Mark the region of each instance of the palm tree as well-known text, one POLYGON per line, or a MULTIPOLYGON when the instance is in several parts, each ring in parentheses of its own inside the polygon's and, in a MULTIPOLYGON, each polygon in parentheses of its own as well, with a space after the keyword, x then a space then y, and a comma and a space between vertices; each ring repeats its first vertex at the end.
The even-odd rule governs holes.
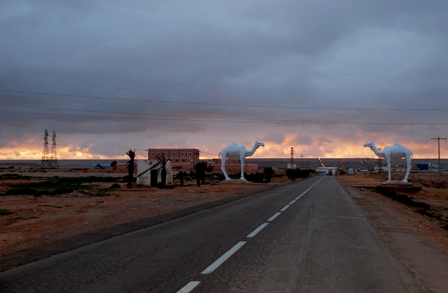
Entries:
POLYGON ((168 158, 167 160, 163 154, 161 155, 156 155, 155 157, 158 162, 161 166, 160 173, 161 171, 161 185, 162 187, 166 185, 166 166, 167 162, 171 159, 168 158))
POLYGON ((126 164, 126 168, 128 172, 128 188, 132 188, 134 170, 135 168, 135 159, 137 155, 137 152, 134 150, 129 150, 126 154, 128 155, 130 159, 126 164))

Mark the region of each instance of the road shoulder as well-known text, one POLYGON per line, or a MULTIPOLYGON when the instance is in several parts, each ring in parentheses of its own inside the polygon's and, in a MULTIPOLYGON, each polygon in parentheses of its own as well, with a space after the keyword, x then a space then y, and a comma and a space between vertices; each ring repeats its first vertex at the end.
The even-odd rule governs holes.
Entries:
POLYGON ((448 256, 434 247, 391 214, 384 210, 376 203, 361 193, 357 191, 357 189, 350 186, 343 185, 347 192, 360 208, 381 242, 388 248, 391 253, 408 272, 413 276, 414 280, 423 292, 445 292, 448 287, 448 256))

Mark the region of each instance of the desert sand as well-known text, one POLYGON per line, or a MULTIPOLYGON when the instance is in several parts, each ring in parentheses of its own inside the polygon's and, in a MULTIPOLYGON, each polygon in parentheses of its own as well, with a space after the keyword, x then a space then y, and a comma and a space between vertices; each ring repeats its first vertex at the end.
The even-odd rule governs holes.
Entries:
MULTIPOLYGON (((133 188, 127 188, 124 182, 119 183, 119 188, 108 189, 113 183, 92 183, 88 192, 75 191, 68 194, 54 195, 16 195, 0 196, 0 210, 7 210, 12 214, 0 216, 0 256, 5 262, 0 271, 33 259, 33 253, 37 259, 65 250, 59 246, 68 246, 64 249, 70 249, 90 242, 78 241, 87 233, 92 236, 98 231, 107 231, 111 236, 123 233, 130 229, 139 229, 138 224, 133 228, 128 224, 140 221, 140 225, 150 225, 194 212, 207 207, 254 194, 290 182, 285 177, 268 184, 204 184, 199 187, 193 182, 185 182, 185 186, 179 186, 180 182, 176 181, 174 188, 160 188, 134 185, 133 188), (112 232, 111 227, 122 227, 112 232), (151 223, 148 219, 154 219, 151 223)), ((448 232, 447 228, 448 210, 448 188, 431 188, 430 180, 413 176, 413 184, 423 188, 419 193, 410 195, 417 201, 430 204, 429 213, 417 213, 421 209, 409 206, 374 192, 372 188, 385 181, 385 175, 358 174, 337 176, 346 187, 363 193, 385 210, 410 227, 440 250, 448 254, 448 232)), ((24 179, 1 179, 0 184, 0 195, 10 189, 12 184, 25 184, 42 181, 54 176, 79 177, 90 175, 101 176, 125 176, 112 171, 91 168, 84 170, 53 170, 37 174, 33 177, 24 179)), ((25 175, 35 171, 22 171, 11 174, 25 175)), ((103 238, 91 237, 93 242, 103 238)))

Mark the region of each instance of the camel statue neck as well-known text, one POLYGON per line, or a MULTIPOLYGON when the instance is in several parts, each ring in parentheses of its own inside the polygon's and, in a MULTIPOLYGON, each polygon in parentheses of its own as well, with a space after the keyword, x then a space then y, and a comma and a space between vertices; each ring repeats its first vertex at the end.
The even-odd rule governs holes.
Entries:
POLYGON ((371 148, 374 153, 378 156, 379 156, 383 153, 382 152, 381 153, 373 143, 371 148))
POLYGON ((252 156, 258 148, 259 146, 256 144, 255 143, 251 150, 248 150, 246 153, 247 156, 252 156))

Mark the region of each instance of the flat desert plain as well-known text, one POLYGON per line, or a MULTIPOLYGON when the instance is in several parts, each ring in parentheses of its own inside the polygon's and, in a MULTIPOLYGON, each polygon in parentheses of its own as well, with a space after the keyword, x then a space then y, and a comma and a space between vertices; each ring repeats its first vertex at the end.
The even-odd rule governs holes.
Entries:
MULTIPOLYGON (((186 215, 185 210, 191 213, 198 209, 254 194, 290 182, 287 178, 275 178, 271 184, 211 184, 207 182, 199 187, 193 182, 185 182, 184 186, 180 186, 180 182, 175 181, 175 188, 160 188, 137 185, 127 189, 125 182, 119 182, 119 187, 111 188, 112 182, 90 182, 87 191, 77 190, 66 194, 52 195, 2 195, 14 185, 27 185, 34 182, 41 182, 55 176, 62 177, 99 176, 125 176, 111 171, 91 168, 83 174, 78 170, 71 169, 42 173, 42 176, 22 177, 30 173, 23 170, 15 172, 4 172, 0 185, 0 211, 6 211, 0 218, 0 256, 7 264, 1 267, 0 271, 33 259, 32 254, 39 258, 63 251, 64 248, 57 247, 80 240, 84 235, 93 234, 97 231, 118 227, 151 219, 158 219, 145 222, 141 225, 153 224, 179 216, 186 215), (54 250, 43 252, 45 247, 54 250)), ((414 201, 427 203, 430 209, 423 209, 407 205, 373 191, 372 187, 379 185, 386 180, 385 175, 370 174, 338 175, 340 182, 355 192, 360 192, 382 208, 407 225, 439 249, 448 254, 448 232, 447 228, 448 210, 448 188, 432 188, 432 178, 427 178, 426 174, 413 174, 413 184, 422 188, 420 192, 410 195, 414 201)), ((125 227, 118 232, 111 233, 123 233, 133 225, 125 227)))

